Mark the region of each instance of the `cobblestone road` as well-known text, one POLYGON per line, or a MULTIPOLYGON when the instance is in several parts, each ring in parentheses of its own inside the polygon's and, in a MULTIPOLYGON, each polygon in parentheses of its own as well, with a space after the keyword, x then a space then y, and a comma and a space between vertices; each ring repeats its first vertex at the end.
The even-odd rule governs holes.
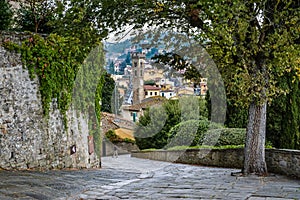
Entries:
POLYGON ((35 172, 26 171, 22 172, 14 172, 0 171, 0 200, 10 200, 14 199, 29 200, 49 200, 56 199, 60 200, 99 199, 106 199, 110 200, 119 199, 153 199, 157 200, 164 199, 220 199, 229 200, 233 199, 240 200, 244 199, 253 200, 267 200, 300 199, 300 180, 289 179, 283 176, 275 175, 271 175, 263 178, 253 177, 234 177, 229 174, 240 170, 231 169, 213 168, 169 163, 132 158, 128 155, 124 155, 117 158, 106 157, 102 158, 102 169, 96 170, 35 172))

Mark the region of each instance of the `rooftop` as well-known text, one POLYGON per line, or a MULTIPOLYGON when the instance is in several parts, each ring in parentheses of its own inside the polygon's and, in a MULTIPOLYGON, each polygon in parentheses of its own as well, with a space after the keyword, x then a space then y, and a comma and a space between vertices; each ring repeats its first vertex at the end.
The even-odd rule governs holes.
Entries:
POLYGON ((161 90, 161 88, 149 85, 144 85, 144 90, 161 90))

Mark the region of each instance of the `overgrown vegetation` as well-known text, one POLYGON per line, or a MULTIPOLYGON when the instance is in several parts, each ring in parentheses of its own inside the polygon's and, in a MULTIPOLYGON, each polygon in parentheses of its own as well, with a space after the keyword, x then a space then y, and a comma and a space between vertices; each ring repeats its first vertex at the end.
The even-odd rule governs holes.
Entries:
MULTIPOLYGON (((94 28, 92 19, 83 19, 89 5, 84 5, 77 1, 68 1, 68 3, 62 1, 56 2, 45 0, 25 0, 20 3, 20 9, 15 11, 16 19, 15 24, 11 24, 10 29, 20 31, 28 31, 36 33, 28 33, 28 38, 19 46, 10 41, 5 40, 4 46, 8 49, 17 51, 21 54, 23 66, 29 69, 31 78, 36 77, 39 82, 43 108, 45 116, 48 117, 51 102, 55 100, 59 109, 64 117, 65 126, 67 129, 67 122, 66 111, 70 108, 71 104, 83 115, 89 119, 89 134, 94 136, 95 150, 99 157, 101 141, 99 125, 102 95, 102 86, 104 82, 103 74, 104 56, 103 52, 101 31, 94 28), (47 33, 42 37, 39 33, 47 33)), ((8 12, 8 9, 2 11, 8 12)))
POLYGON ((38 33, 51 33, 54 29, 55 28, 51 25, 51 21, 55 19, 54 15, 55 5, 54 3, 48 0, 24 0, 19 2, 20 6, 20 7, 17 11, 17 15, 15 18, 16 24, 17 22, 16 28, 17 30, 28 31, 38 33))
POLYGON ((9 29, 10 25, 11 25, 12 21, 13 12, 10 5, 7 0, 1 0, 0 3, 0 30, 5 30, 9 29))
MULTIPOLYGON (((65 38, 51 33, 46 39, 36 34, 32 34, 27 40, 23 42, 21 46, 14 45, 14 50, 20 52, 23 64, 29 71, 31 78, 38 78, 40 85, 39 89, 41 94, 43 108, 46 116, 48 116, 50 105, 53 99, 56 99, 58 107, 64 115, 65 115, 71 103, 75 77, 77 72, 80 67, 80 64, 77 59, 82 54, 76 43, 78 42, 73 38, 65 38), (74 45, 69 46, 70 42, 74 45)), ((9 41, 6 46, 12 45, 9 41)))

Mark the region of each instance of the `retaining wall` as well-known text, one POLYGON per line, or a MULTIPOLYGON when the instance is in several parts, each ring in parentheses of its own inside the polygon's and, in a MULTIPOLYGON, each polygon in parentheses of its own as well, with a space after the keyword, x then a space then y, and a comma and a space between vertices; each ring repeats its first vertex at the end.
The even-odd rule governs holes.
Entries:
POLYGON ((72 109, 68 110, 67 114, 68 124, 68 129, 64 126, 63 117, 56 105, 54 98, 49 116, 44 116, 39 89, 39 82, 37 78, 30 79, 28 70, 22 64, 20 55, 15 53, 10 52, 1 46, 1 42, 9 40, 16 42, 20 41, 26 38, 26 34, 16 34, 0 32, 0 169, 14 169, 18 170, 31 169, 52 169, 75 168, 88 168, 100 166, 100 159, 92 150, 92 139, 89 137, 88 122, 85 118, 72 109))
MULTIPOLYGON (((244 150, 242 149, 223 149, 225 150, 215 149, 212 150, 208 149, 189 149, 182 151, 167 151, 163 150, 153 151, 140 151, 132 152, 133 157, 163 161, 171 162, 175 162, 187 164, 194 164, 199 165, 220 167, 231 168, 243 168, 244 150)), ((270 149, 266 149, 266 160, 269 173, 270 172, 281 174, 293 177, 300 178, 300 150, 290 150, 270 149)))

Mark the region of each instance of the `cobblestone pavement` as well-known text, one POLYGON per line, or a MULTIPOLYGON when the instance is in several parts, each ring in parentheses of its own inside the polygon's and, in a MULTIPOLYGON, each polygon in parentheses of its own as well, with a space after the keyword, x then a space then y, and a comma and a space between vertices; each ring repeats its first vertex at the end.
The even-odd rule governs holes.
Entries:
POLYGON ((30 200, 34 200, 38 199, 42 200, 55 199, 61 200, 98 199, 105 199, 109 200, 120 199, 153 199, 157 200, 164 199, 220 199, 229 200, 233 199, 240 200, 244 199, 253 200, 267 200, 300 199, 300 180, 290 179, 283 176, 275 175, 271 175, 268 177, 234 177, 229 174, 240 170, 233 169, 214 168, 177 164, 132 158, 128 155, 123 155, 116 158, 106 157, 102 158, 102 169, 71 171, 56 171, 36 172, 26 171, 20 172, 4 171, 0 171, 0 200, 9 200, 13 199, 30 200))

